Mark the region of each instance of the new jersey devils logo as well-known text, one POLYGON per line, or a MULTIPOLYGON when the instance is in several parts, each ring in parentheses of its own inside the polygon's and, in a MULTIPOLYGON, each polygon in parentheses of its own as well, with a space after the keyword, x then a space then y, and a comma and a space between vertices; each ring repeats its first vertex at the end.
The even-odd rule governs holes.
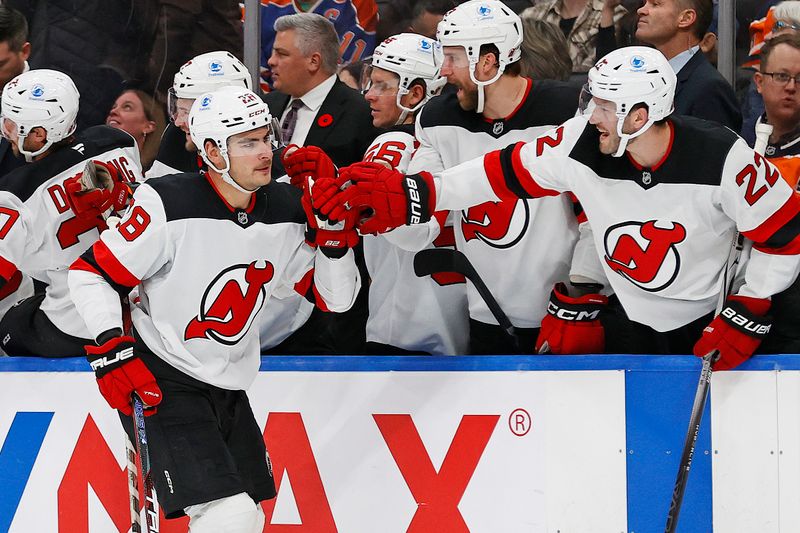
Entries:
POLYGON ((243 264, 235 265, 224 270, 209 284, 202 298, 199 315, 192 319, 187 326, 184 335, 185 340, 196 338, 209 338, 226 345, 232 345, 238 342, 247 332, 264 301, 266 291, 264 287, 274 276, 274 266, 269 262, 254 261, 248 265, 243 264))
POLYGON ((645 222, 625 222, 611 227, 606 231, 604 240, 605 250, 605 262, 611 269, 646 291, 655 292, 664 289, 674 281, 680 269, 680 257, 676 245, 686 238, 686 229, 680 223, 652 220, 645 222))
POLYGON ((524 200, 519 199, 499 202, 488 202, 472 207, 466 211, 462 211, 461 227, 465 240, 479 239, 491 247, 503 249, 511 247, 518 243, 525 233, 528 227, 530 215, 528 203, 524 200))

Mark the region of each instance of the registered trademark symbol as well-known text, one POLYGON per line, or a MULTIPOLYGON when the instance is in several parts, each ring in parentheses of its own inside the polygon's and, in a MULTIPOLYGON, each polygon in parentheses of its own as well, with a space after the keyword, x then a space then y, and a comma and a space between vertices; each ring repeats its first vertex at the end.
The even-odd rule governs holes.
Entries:
POLYGON ((532 420, 530 415, 525 409, 517 408, 509 414, 508 422, 509 428, 513 434, 520 437, 526 435, 530 430, 532 426, 532 420))

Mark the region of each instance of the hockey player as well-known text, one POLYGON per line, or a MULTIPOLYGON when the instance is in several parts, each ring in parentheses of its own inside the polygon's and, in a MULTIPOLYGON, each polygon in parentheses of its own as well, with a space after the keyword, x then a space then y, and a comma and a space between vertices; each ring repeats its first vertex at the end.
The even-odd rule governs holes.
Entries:
MULTIPOLYGON (((3 136, 8 139, 15 154, 22 154, 30 163, 6 175, 4 182, 7 192, 0 200, 0 211, 7 215, 3 231, 8 233, 0 247, 0 264, 8 267, 0 276, 12 272, 11 265, 47 285, 46 292, 29 297, 8 311, 0 322, 0 342, 4 351, 13 356, 65 357, 83 355, 83 345, 92 339, 69 296, 67 281, 67 267, 96 240, 105 224, 100 214, 115 202, 107 192, 100 203, 93 204, 94 195, 82 199, 86 201, 77 207, 70 201, 68 191, 78 180, 87 163, 93 160, 118 184, 142 180, 138 150, 132 137, 123 131, 103 125, 92 127, 74 136, 79 94, 71 79, 63 73, 51 70, 31 70, 16 77, 7 85, 2 95, 2 111, 0 118, 3 136)), ((124 196, 116 207, 124 207, 124 196)))
POLYGON ((251 89, 251 77, 249 71, 237 58, 227 51, 213 51, 196 56, 187 62, 175 73, 173 85, 168 91, 167 100, 168 114, 172 122, 164 132, 158 154, 151 168, 146 174, 147 179, 175 173, 197 171, 203 163, 197 153, 198 149, 192 141, 188 126, 188 114, 195 99, 202 94, 229 85, 251 89))
MULTIPOLYGON (((361 226, 387 228, 411 222, 410 214, 424 222, 435 209, 458 209, 492 199, 543 197, 570 190, 581 200, 594 231, 595 243, 608 278, 630 320, 616 325, 613 334, 628 339, 627 353, 694 353, 701 356, 719 349, 715 370, 733 368, 751 356, 769 329, 770 296, 790 286, 800 267, 800 200, 776 169, 730 130, 702 120, 672 115, 676 77, 663 55, 654 49, 628 46, 606 55, 590 70, 585 112, 529 143, 518 143, 432 176, 425 172, 407 176, 363 163, 343 169, 339 180, 354 180, 357 184, 329 199, 321 195, 316 200, 324 214, 340 217, 344 202, 353 209, 370 208, 375 214, 361 226), (725 297, 729 251, 737 230, 755 243, 742 287, 725 299, 720 315, 713 315, 721 295, 725 297)), ((554 337, 582 335, 583 326, 594 321, 601 304, 567 305, 555 297, 547 309, 563 325, 548 332, 554 337)))
MULTIPOLYGON (((374 354, 453 354, 466 353, 468 336, 467 309, 463 277, 452 274, 440 274, 433 277, 419 278, 414 274, 413 259, 418 250, 435 246, 454 246, 453 223, 445 223, 449 212, 441 211, 424 225, 398 228, 382 235, 365 235, 363 239, 364 254, 371 281, 369 287, 369 313, 366 326, 366 352, 374 354)), ((399 34, 385 40, 376 48, 370 64, 366 65, 362 73, 361 86, 372 113, 374 126, 389 130, 375 138, 364 157, 364 161, 379 161, 401 172, 405 172, 417 143, 414 138, 414 117, 426 102, 440 91, 446 80, 440 77, 441 52, 436 41, 414 34, 399 34)), ((333 164, 323 152, 313 146, 299 149, 287 157, 285 167, 295 181, 302 180, 308 172, 312 174, 320 167, 329 169, 333 164)))
MULTIPOLYGON (((269 108, 253 91, 229 86, 197 97, 188 118, 191 135, 209 169, 207 173, 178 174, 150 180, 136 189, 133 203, 116 230, 104 232, 101 239, 72 265, 69 276, 71 295, 97 343, 87 346, 87 356, 97 376, 100 391, 111 406, 119 410, 126 430, 132 436, 130 394, 135 391, 152 408, 145 423, 154 473, 156 493, 167 518, 189 515, 191 532, 253 533, 263 531, 264 517, 258 502, 276 495, 262 435, 244 391, 254 381, 260 364, 258 330, 253 325, 261 308, 270 305, 273 292, 285 286, 313 280, 311 292, 332 312, 344 311, 351 306, 360 282, 350 246, 357 237, 352 223, 340 231, 316 231, 320 241, 316 252, 303 241, 307 224, 316 224, 313 215, 307 222, 298 188, 270 181, 274 138, 269 108), (139 285, 140 304, 132 309, 133 334, 124 333, 119 297, 139 285)), ((333 180, 324 176, 317 183, 333 180)))
MULTIPOLYGON (((498 0, 474 0, 460 5, 448 12, 438 26, 437 38, 442 45, 444 58, 440 74, 458 90, 434 99, 421 110, 416 120, 416 137, 420 144, 409 163, 408 172, 440 171, 517 141, 528 140, 573 116, 576 110, 579 90, 554 81, 533 81, 518 74, 522 28, 520 17, 498 0)), ((577 236, 577 222, 571 199, 565 194, 536 201, 517 198, 486 202, 453 214, 456 245, 471 261, 517 329, 519 346, 532 353, 550 289, 555 281, 566 278, 577 236)), ((470 333, 470 354, 513 353, 517 348, 500 327, 472 284, 467 281, 470 333)))

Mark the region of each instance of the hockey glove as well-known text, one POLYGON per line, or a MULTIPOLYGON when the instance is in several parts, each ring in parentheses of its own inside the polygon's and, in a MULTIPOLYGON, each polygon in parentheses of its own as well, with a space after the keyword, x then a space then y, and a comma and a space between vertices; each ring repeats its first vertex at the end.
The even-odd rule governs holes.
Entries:
POLYGON ((771 328, 771 319, 767 314, 771 304, 769 300, 733 295, 728 297, 725 307, 721 311, 704 330, 700 339, 695 345, 693 351, 696 356, 702 357, 713 350, 719 350, 719 356, 713 362, 712 367, 715 371, 733 369, 751 357, 771 328))
POLYGON ((608 303, 607 297, 600 294, 589 294, 578 297, 571 297, 567 295, 566 286, 562 283, 557 283, 551 293, 547 309, 548 313, 542 320, 540 332, 536 344, 536 353, 540 352, 546 341, 551 354, 595 354, 602 353, 604 349, 604 329, 599 320, 599 316, 608 303))
POLYGON ((309 244, 320 249, 329 258, 339 258, 344 256, 349 248, 355 247, 359 240, 359 237, 355 228, 355 213, 347 211, 343 213, 344 219, 340 221, 332 220, 319 213, 315 206, 315 199, 319 196, 327 197, 339 189, 336 180, 328 177, 315 180, 306 178, 308 184, 303 187, 302 205, 307 217, 307 226, 306 239, 309 244))
POLYGON ((119 212, 126 208, 132 195, 131 187, 123 180, 115 166, 98 160, 92 161, 88 161, 84 170, 65 182, 65 189, 68 202, 74 213, 80 218, 94 218, 98 216, 107 217, 109 209, 119 212))
POLYGON ((291 184, 301 189, 305 187, 306 183, 306 178, 309 177, 314 180, 326 177, 335 178, 337 175, 337 168, 327 154, 321 149, 315 146, 301 147, 291 144, 283 151, 282 160, 285 169, 290 179, 291 184))
POLYGON ((353 184, 330 198, 320 198, 320 209, 322 213, 334 219, 339 219, 348 208, 359 215, 358 228, 362 234, 373 234, 384 233, 399 226, 424 223, 430 220, 435 206, 435 188, 432 175, 424 171, 418 174, 404 175, 379 163, 366 162, 353 164, 340 170, 339 184, 346 180, 353 184))
MULTIPOLYGON (((120 411, 126 415, 131 416, 132 412, 131 403, 131 393, 135 391, 142 399, 146 407, 154 407, 162 401, 162 393, 152 374, 141 360, 133 352, 134 338, 129 336, 115 336, 98 346, 89 345, 85 346, 88 361, 95 372, 100 391, 111 407, 120 411)), ((155 413, 156 409, 146 409, 144 413, 148 416, 155 413)))

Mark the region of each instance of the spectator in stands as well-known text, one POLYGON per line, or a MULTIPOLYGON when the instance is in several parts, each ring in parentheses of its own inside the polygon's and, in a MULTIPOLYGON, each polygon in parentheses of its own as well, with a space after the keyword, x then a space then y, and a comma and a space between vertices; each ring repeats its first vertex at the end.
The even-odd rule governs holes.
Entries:
MULTIPOLYGON (((27 61, 32 47, 28 41, 28 25, 24 16, 19 11, 0 4, 0 66, 0 92, 9 80, 30 69, 27 61)), ((0 141, 0 177, 24 164, 24 158, 15 156, 8 140, 4 138, 0 141)))
POLYGON ((652 45, 664 54, 677 74, 677 84, 674 103, 675 111, 679 114, 692 116, 721 123, 735 131, 740 131, 742 118, 733 88, 711 64, 704 53, 697 53, 700 49, 700 43, 712 21, 713 9, 712 0, 647 0, 640 10, 636 36, 640 41, 652 45))
POLYGON ((419 0, 414 7, 412 16, 408 31, 433 39, 435 39, 438 24, 447 12, 455 7, 459 3, 455 0, 419 0))
MULTIPOLYGON (((322 16, 310 13, 302 13, 280 17, 275 22, 275 39, 269 62, 276 90, 266 95, 265 99, 273 115, 280 119, 283 141, 288 145, 317 146, 323 149, 338 167, 342 167, 360 161, 378 131, 373 126, 369 105, 358 91, 351 89, 337 79, 338 39, 333 24, 322 16)), ((275 353, 359 353, 363 348, 365 331, 368 284, 364 283, 357 301, 351 310, 344 313, 324 313, 316 309, 304 326, 275 349, 275 353)), ((285 173, 282 165, 275 159, 272 170, 274 179, 285 173)), ((362 279, 367 279, 366 274, 362 269, 362 279)), ((363 260, 359 260, 359 266, 363 268, 363 260)))
POLYGON ((161 136, 166 126, 166 119, 162 106, 158 105, 150 95, 138 89, 127 89, 116 100, 106 119, 106 125, 127 131, 136 140, 139 151, 143 171, 148 170, 154 161, 159 148, 161 136))
POLYGON ((601 57, 616 48, 616 26, 627 11, 620 4, 620 0, 546 0, 522 12, 522 18, 536 18, 558 25, 567 39, 574 72, 587 72, 594 64, 597 57, 601 57))
MULTIPOLYGON (((753 36, 753 45, 750 51, 750 59, 747 64, 758 71, 759 67, 761 50, 769 40, 782 34, 790 33, 797 33, 800 28, 800 2, 793 0, 789 0, 780 3, 771 8, 763 20, 755 21, 751 24, 751 32, 753 36)), ((763 97, 757 89, 754 79, 752 80, 743 99, 742 109, 743 117, 743 123, 740 135, 752 146, 755 141, 755 124, 765 111, 763 97)))
MULTIPOLYGON (((800 33, 792 32, 769 39, 762 49, 759 71, 753 77, 759 92, 763 97, 766 113, 760 117, 758 123, 772 125, 772 131, 767 140, 765 154, 768 160, 780 169, 782 175, 796 190, 800 176, 800 33)), ((796 280, 789 289, 773 296, 771 312, 774 318, 771 332, 762 345, 761 351, 765 353, 800 353, 800 281, 796 280)))
POLYGON ((338 38, 335 48, 343 65, 371 56, 376 44, 375 36, 378 18, 377 6, 374 0, 323 0, 316 2, 261 2, 261 88, 265 93, 275 88, 271 70, 270 60, 276 36, 275 24, 278 19, 285 16, 304 13, 317 14, 329 20, 333 25, 338 38))
POLYGON ((567 81, 570 77, 572 70, 572 63, 568 50, 568 45, 564 35, 559 28, 552 23, 526 16, 524 11, 521 17, 523 26, 523 41, 521 47, 521 54, 520 63, 522 75, 533 79, 549 79, 567 81))

